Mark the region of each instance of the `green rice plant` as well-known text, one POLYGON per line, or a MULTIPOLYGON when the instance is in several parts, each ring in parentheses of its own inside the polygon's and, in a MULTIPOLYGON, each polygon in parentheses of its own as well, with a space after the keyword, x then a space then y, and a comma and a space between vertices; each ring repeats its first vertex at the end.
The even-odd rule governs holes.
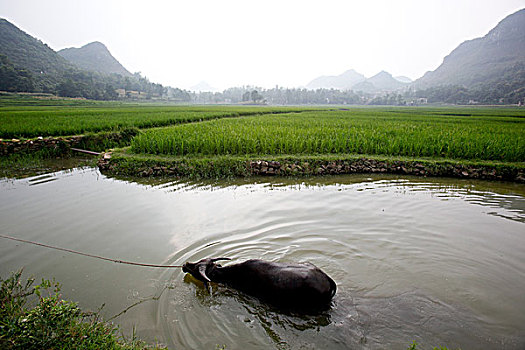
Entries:
POLYGON ((219 118, 269 113, 278 113, 286 111, 302 110, 297 108, 234 107, 214 106, 195 107, 183 106, 118 106, 96 105, 94 106, 65 107, 57 106, 12 106, 0 108, 0 138, 27 138, 41 136, 63 136, 114 130, 133 127, 138 128, 146 128, 159 127, 219 118))
POLYGON ((380 155, 521 162, 525 161, 525 118, 521 118, 521 110, 492 109, 476 110, 444 109, 406 109, 394 110, 365 108, 361 109, 306 112, 298 114, 261 115, 234 119, 222 119, 146 131, 132 139, 131 150, 137 153, 174 155, 178 156, 199 155, 248 155, 319 154, 376 154, 380 155))

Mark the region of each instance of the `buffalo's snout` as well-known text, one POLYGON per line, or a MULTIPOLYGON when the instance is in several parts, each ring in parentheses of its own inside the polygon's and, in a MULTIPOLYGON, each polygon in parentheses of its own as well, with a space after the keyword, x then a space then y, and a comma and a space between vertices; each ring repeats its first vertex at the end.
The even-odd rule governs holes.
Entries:
POLYGON ((187 273, 191 273, 193 272, 195 268, 194 264, 187 262, 183 264, 182 268, 183 272, 187 273))

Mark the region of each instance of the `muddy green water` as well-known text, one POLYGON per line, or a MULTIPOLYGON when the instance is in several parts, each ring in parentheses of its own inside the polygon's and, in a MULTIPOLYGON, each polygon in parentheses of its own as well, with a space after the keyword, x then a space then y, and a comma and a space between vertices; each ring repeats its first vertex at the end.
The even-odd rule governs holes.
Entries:
POLYGON ((227 256, 239 262, 253 257, 275 261, 309 261, 321 268, 337 282, 338 290, 331 310, 316 316, 284 314, 253 299, 222 286, 215 286, 210 296, 202 284, 183 274, 180 269, 155 269, 120 265, 25 244, 0 239, 0 272, 4 277, 11 271, 24 267, 26 276, 54 278, 61 282, 64 297, 78 302, 83 308, 95 310, 104 304, 103 315, 109 318, 141 300, 146 300, 115 319, 126 335, 135 327, 138 336, 150 342, 157 340, 174 349, 215 349, 217 345, 232 349, 405 349, 415 340, 425 348, 438 345, 466 349, 525 349, 525 186, 518 184, 388 176, 344 176, 303 180, 261 179, 247 181, 204 183, 162 183, 140 184, 132 181, 107 178, 92 167, 47 174, 18 180, 4 179, 0 181, 0 233, 118 259, 150 263, 178 264, 207 257, 227 256))

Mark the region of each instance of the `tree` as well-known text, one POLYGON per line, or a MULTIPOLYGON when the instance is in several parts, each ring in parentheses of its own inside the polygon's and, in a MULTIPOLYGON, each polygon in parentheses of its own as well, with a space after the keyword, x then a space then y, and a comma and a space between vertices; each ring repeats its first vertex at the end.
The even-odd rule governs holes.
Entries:
POLYGON ((11 62, 6 55, 0 55, 0 90, 14 92, 30 92, 34 90, 34 80, 32 74, 28 70, 15 68, 11 62))
POLYGON ((250 95, 251 96, 251 100, 255 103, 256 103, 264 98, 263 96, 259 94, 257 90, 253 90, 250 95))

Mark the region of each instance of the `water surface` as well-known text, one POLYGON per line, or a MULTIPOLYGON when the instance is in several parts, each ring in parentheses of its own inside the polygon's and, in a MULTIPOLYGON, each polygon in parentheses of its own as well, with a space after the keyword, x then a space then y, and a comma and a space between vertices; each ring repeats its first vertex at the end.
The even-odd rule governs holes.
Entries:
POLYGON ((236 261, 258 258, 274 261, 309 261, 322 269, 337 282, 338 290, 331 310, 312 316, 285 314, 242 294, 222 286, 215 286, 211 296, 199 282, 177 269, 157 269, 126 266, 6 240, 0 240, 0 273, 5 277, 10 271, 25 267, 25 276, 55 278, 62 283, 63 297, 79 302, 83 308, 95 310, 104 304, 103 315, 107 318, 120 313, 129 306, 145 300, 114 319, 128 335, 134 327, 139 337, 149 341, 157 340, 173 348, 215 349, 218 344, 229 349, 405 349, 415 340, 424 347, 445 345, 451 348, 523 349, 525 345, 525 203, 525 186, 508 183, 388 176, 345 176, 303 179, 259 179, 198 183, 186 182, 164 183, 159 181, 147 183, 107 178, 92 167, 46 174, 18 180, 5 179, 0 182, 0 233, 112 258, 150 263, 178 264, 207 257, 227 256, 236 261))

